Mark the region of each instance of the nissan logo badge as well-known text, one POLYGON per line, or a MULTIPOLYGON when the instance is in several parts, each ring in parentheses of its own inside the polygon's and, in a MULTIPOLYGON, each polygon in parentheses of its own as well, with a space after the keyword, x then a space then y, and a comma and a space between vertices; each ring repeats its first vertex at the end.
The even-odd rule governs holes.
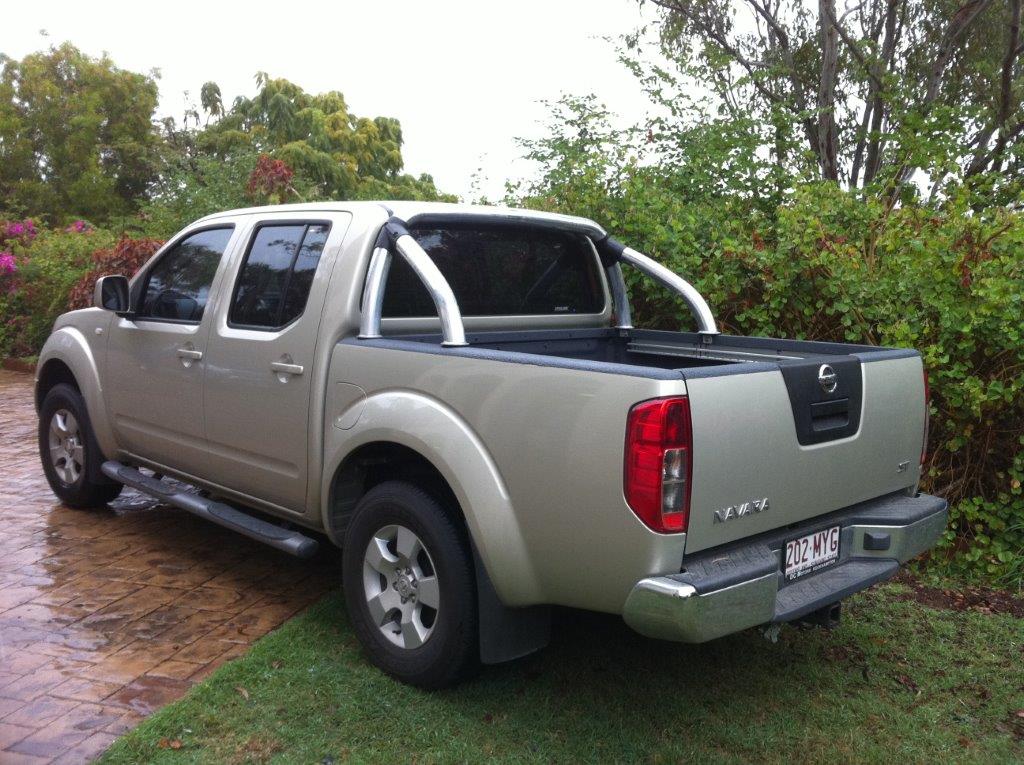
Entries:
POLYGON ((818 382, 825 393, 831 394, 836 390, 838 382, 837 374, 831 366, 827 364, 822 364, 819 369, 818 374, 818 382))

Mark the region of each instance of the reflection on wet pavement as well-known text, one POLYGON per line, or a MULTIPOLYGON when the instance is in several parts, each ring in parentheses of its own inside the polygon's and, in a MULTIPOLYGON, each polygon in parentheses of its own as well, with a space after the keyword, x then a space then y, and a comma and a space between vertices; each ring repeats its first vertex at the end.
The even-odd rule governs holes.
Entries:
POLYGON ((300 561, 128 490, 107 510, 76 511, 57 504, 39 468, 31 376, 0 370, 0 729, 0 763, 87 762, 107 748, 114 738, 157 708, 177 698, 220 665, 244 652, 249 644, 321 596, 335 580, 336 555, 323 554, 314 562, 300 561))

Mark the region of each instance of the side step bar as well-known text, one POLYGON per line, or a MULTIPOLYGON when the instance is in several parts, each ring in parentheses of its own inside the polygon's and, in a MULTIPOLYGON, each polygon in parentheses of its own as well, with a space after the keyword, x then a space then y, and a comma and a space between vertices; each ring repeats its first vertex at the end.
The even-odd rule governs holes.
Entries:
POLYGON ((211 500, 189 492, 180 490, 170 483, 144 474, 138 470, 115 461, 103 462, 101 470, 108 477, 169 504, 242 534, 250 538, 300 558, 310 558, 315 554, 319 546, 317 541, 297 531, 287 529, 248 514, 229 505, 211 500))

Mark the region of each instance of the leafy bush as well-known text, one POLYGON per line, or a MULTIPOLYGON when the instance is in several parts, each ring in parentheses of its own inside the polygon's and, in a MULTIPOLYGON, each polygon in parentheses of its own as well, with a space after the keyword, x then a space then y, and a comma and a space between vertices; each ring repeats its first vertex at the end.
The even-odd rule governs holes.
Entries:
POLYGON ((92 255, 91 268, 82 274, 70 290, 67 299, 67 310, 74 310, 92 306, 95 283, 99 277, 112 274, 119 274, 131 277, 163 244, 163 240, 150 238, 135 239, 123 236, 114 247, 96 250, 92 255))
POLYGON ((7 222, 0 221, 0 317, 0 357, 23 357, 37 354, 50 332, 57 316, 66 311, 91 306, 95 280, 105 274, 132 275, 163 244, 161 239, 122 237, 119 241, 109 232, 95 229, 86 222, 79 220, 62 229, 39 228, 31 220, 7 222))
POLYGON ((55 318, 67 309, 67 297, 71 288, 91 266, 91 255, 96 248, 108 246, 114 241, 110 233, 94 230, 82 221, 64 229, 38 229, 28 221, 0 224, 0 249, 7 254, 3 288, 0 286, 0 315, 4 316, 0 330, 0 356, 28 356, 36 354, 49 333, 55 318))

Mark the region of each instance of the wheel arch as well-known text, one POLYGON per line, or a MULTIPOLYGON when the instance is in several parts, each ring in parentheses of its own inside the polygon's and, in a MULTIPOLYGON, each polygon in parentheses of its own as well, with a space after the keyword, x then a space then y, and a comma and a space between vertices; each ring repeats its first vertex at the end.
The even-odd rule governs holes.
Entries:
POLYGON ((57 384, 65 383, 75 386, 85 402, 93 433, 102 452, 107 455, 113 455, 116 451, 116 443, 107 416, 98 367, 93 351, 81 330, 70 326, 64 326, 52 333, 41 350, 36 370, 34 400, 38 412, 47 393, 57 384))
POLYGON ((544 602, 507 489, 497 468, 483 444, 465 421, 441 402, 413 391, 391 391, 372 395, 361 401, 357 424, 347 431, 332 425, 334 413, 328 412, 325 440, 325 467, 321 497, 321 522, 334 542, 340 543, 339 530, 361 494, 375 483, 366 484, 366 473, 372 474, 371 479, 419 476, 459 513, 475 550, 501 601, 510 606, 525 606, 544 602))
POLYGON ((441 472, 425 457, 413 449, 392 441, 372 441, 361 445, 350 452, 336 468, 328 489, 324 525, 329 537, 340 546, 350 518, 359 500, 374 487, 388 480, 403 480, 415 484, 429 493, 448 510, 468 534, 464 515, 455 493, 441 472))
POLYGON ((433 496, 450 513, 465 533, 472 554, 478 605, 478 634, 480 658, 484 664, 494 664, 522 657, 544 647, 550 640, 550 609, 544 605, 510 609, 503 602, 475 544, 457 495, 441 471, 424 456, 410 447, 391 441, 373 441, 361 445, 350 452, 336 469, 327 492, 327 509, 324 521, 329 537, 340 546, 350 517, 361 497, 374 487, 390 480, 403 480, 414 484, 433 496))
POLYGON ((65 383, 70 385, 81 393, 81 388, 72 370, 62 359, 54 357, 48 360, 39 367, 35 389, 35 405, 37 413, 40 411, 43 401, 50 390, 58 384, 65 383))

